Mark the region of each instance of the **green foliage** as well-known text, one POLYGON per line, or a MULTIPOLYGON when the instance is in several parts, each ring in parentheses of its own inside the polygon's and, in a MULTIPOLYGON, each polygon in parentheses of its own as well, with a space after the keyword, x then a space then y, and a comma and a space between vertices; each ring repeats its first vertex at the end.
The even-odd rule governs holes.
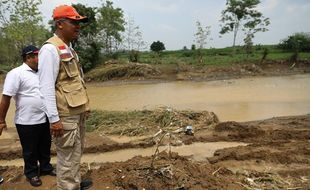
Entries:
POLYGON ((193 57, 194 53, 194 51, 192 50, 183 50, 182 52, 182 56, 187 57, 193 57))
POLYGON ((191 50, 196 50, 196 45, 194 44, 191 45, 191 50))
POLYGON ((282 41, 279 45, 280 48, 286 50, 293 51, 293 53, 290 58, 289 60, 292 62, 297 62, 299 59, 299 53, 302 52, 310 52, 310 33, 296 33, 293 35, 288 37, 287 39, 283 40, 282 41))
POLYGON ((211 26, 209 26, 203 27, 199 21, 197 21, 196 24, 197 28, 197 32, 195 33, 196 43, 199 49, 205 48, 204 47, 207 43, 208 37, 210 36, 211 32, 210 30, 211 26))
POLYGON ((131 50, 129 54, 129 60, 132 62, 138 62, 139 60, 139 51, 133 50, 131 50))
POLYGON ((40 46, 46 39, 48 32, 44 27, 42 23, 42 18, 41 14, 38 9, 38 7, 41 3, 41 0, 33 0, 29 1, 19 0, 12 0, 8 1, 4 0, 0 2, 0 21, 1 25, 0 32, 0 41, 6 46, 1 46, 0 52, 3 56, 0 60, 2 64, 10 64, 14 65, 21 61, 20 56, 21 49, 27 45, 31 44, 33 45, 40 46))
POLYGON ((248 34, 244 40, 245 45, 244 46, 245 51, 247 55, 248 56, 253 53, 253 44, 252 40, 253 36, 249 34, 248 34))
POLYGON ((307 33, 296 33, 292 35, 287 37, 286 39, 282 40, 280 44, 279 43, 279 48, 283 49, 283 50, 307 52, 310 52, 310 34, 309 32, 307 33))
MULTIPOLYGON (((160 54, 160 60, 158 60, 157 54, 152 52, 140 52, 139 57, 139 62, 144 63, 152 64, 156 64, 161 63, 161 67, 163 67, 175 64, 180 64, 189 65, 193 67, 206 66, 212 65, 213 66, 226 66, 230 65, 234 63, 245 63, 243 64, 255 63, 260 64, 265 51, 266 56, 265 59, 267 61, 276 61, 283 60, 281 61, 289 60, 292 54, 291 52, 284 52, 275 45, 261 45, 252 48, 252 53, 248 56, 243 46, 230 47, 224 48, 220 48, 202 49, 201 51, 203 63, 199 64, 199 59, 197 59, 198 55, 198 51, 189 50, 165 51, 160 54), (234 56, 231 55, 235 52, 234 56)), ((300 59, 310 59, 310 53, 299 53, 300 59)), ((119 58, 122 59, 126 62, 128 58, 128 54, 127 52, 119 58)))
POLYGON ((153 51, 157 53, 161 52, 161 51, 165 50, 165 46, 163 42, 159 41, 155 42, 155 41, 151 44, 150 48, 152 52, 153 51))
POLYGON ((75 44, 75 49, 78 53, 79 54, 80 62, 86 72, 87 71, 94 67, 99 63, 100 63, 100 53, 102 46, 100 42, 98 42, 96 37, 98 34, 98 25, 95 15, 96 17, 96 12, 95 8, 89 7, 87 7, 81 4, 73 4, 75 5, 71 5, 78 11, 80 15, 87 16, 89 22, 85 23, 81 23, 81 31, 80 36, 78 40, 75 44))
POLYGON ((118 45, 119 47, 121 40, 122 42, 121 33, 125 30, 124 26, 125 22, 123 14, 123 10, 120 8, 114 8, 113 6, 113 2, 108 0, 97 10, 99 11, 98 26, 99 28, 101 41, 102 41, 104 46, 102 47, 105 49, 106 53, 112 53, 114 49, 114 51, 118 50, 118 45))
POLYGON ((261 58, 262 62, 265 60, 266 60, 268 54, 270 53, 268 48, 265 47, 263 50, 262 55, 262 60, 261 58))
POLYGON ((266 25, 267 26, 270 24, 269 19, 264 17, 261 12, 256 10, 257 5, 260 4, 260 0, 227 0, 226 9, 222 11, 222 17, 220 21, 222 22, 220 34, 225 34, 230 32, 234 32, 233 46, 234 48, 237 35, 240 28, 244 31, 246 35, 253 35, 257 32, 263 32, 267 31, 266 25))

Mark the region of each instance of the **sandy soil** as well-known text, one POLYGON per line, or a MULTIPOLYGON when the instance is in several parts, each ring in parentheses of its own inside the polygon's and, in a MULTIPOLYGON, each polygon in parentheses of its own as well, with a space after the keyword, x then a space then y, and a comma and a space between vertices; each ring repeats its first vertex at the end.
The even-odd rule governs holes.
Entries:
MULTIPOLYGON (((136 157, 124 162, 102 163, 92 163, 82 166, 83 178, 91 178, 94 182, 92 189, 256 189, 309 189, 310 167, 310 115, 303 116, 281 117, 258 121, 240 123, 232 122, 217 123, 203 127, 196 128, 193 136, 182 133, 176 133, 177 138, 186 144, 197 142, 207 142, 228 141, 245 142, 250 145, 223 149, 216 151, 213 157, 208 157, 206 161, 200 162, 193 161, 190 157, 179 156, 175 153, 168 153, 164 152, 156 155, 156 160, 152 157, 136 157)), ((132 147, 140 147, 155 146, 154 138, 145 138, 119 143, 106 136, 94 132, 87 134, 87 145, 86 152, 103 152, 132 147)), ((0 167, 0 175, 5 176, 6 182, 1 185, 1 189, 32 189, 21 172, 23 167, 0 167)), ((42 189, 55 189, 55 178, 44 175, 42 189)), ((8 158, 8 152, 1 152, 1 158, 8 158)), ((164 138, 160 143, 166 143, 164 138)))

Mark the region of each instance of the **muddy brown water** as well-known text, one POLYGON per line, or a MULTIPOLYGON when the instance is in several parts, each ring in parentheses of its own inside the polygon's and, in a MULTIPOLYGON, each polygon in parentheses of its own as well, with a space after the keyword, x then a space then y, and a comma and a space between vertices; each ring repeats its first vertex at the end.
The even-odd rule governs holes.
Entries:
MULTIPOLYGON (((206 143, 194 143, 189 145, 177 146, 163 146, 159 147, 159 151, 167 151, 171 150, 172 152, 176 152, 180 155, 185 156, 190 156, 193 160, 200 161, 205 161, 207 157, 213 156, 214 152, 219 149, 232 147, 243 146, 247 145, 246 143, 232 142, 210 142, 206 143)), ((148 148, 133 148, 102 153, 84 154, 82 158, 82 163, 88 163, 101 162, 99 163, 112 162, 126 161, 136 156, 150 156, 154 154, 156 147, 152 147, 148 148)), ((17 159, 13 160, 0 160, 0 166, 23 166, 24 163, 22 159, 17 159)), ((56 163, 56 157, 53 157, 51 162, 54 164, 56 163)))
POLYGON ((246 121, 264 119, 277 116, 300 115, 310 113, 310 74, 298 75, 275 77, 262 77, 215 81, 205 82, 177 82, 144 84, 135 84, 117 85, 102 83, 88 85, 88 91, 90 96, 92 108, 107 110, 130 110, 153 109, 160 106, 167 106, 181 110, 187 109, 212 111, 219 116, 220 121, 246 121))
MULTIPOLYGON (((160 83, 138 84, 104 83, 88 85, 88 90, 91 102, 91 107, 96 109, 111 110, 130 110, 153 109, 160 106, 167 106, 181 110, 189 109, 198 111, 203 110, 212 111, 217 114, 221 121, 233 120, 234 121, 243 121, 256 120, 279 116, 290 115, 300 115, 310 113, 310 74, 298 75, 276 77, 263 77, 239 79, 204 82, 178 82, 160 83)), ((150 155, 155 150, 149 149, 130 149, 101 154, 88 154, 83 157, 88 162, 97 160, 112 161, 118 161, 126 160, 135 155, 150 155)), ((215 150, 226 147, 219 144, 209 144, 205 143, 202 145, 196 144, 188 149, 192 151, 196 150, 197 152, 187 154, 186 146, 179 147, 179 149, 186 148, 178 151, 181 155, 193 154, 195 160, 202 154, 205 159, 206 155, 211 156, 215 150), (209 150, 208 147, 214 147, 214 150, 209 150)), ((0 139, 18 139, 16 131, 12 124, 14 109, 12 104, 7 117, 7 121, 10 127, 8 131, 3 133, 0 139)), ((7 161, 1 161, 0 165, 7 165, 10 163, 1 163, 7 161)), ((235 145, 228 142, 229 147, 235 145)), ((18 163, 22 164, 21 159, 18 163)), ((14 165, 19 164, 11 162, 14 165)))
MULTIPOLYGON (((293 115, 301 115, 310 113, 310 74, 305 74, 301 75, 296 75, 276 77, 260 77, 203 82, 180 82, 137 84, 123 84, 120 82, 89 84, 88 89, 91 102, 90 102, 92 109, 113 110, 130 110, 153 109, 160 106, 168 106, 176 109, 183 110, 188 109, 198 111, 203 110, 212 111, 219 116, 220 121, 247 121, 264 119, 273 117, 293 115)), ((14 105, 13 99, 7 117, 7 122, 9 127, 13 127, 14 105)), ((12 138, 11 133, 4 132, 0 138, 12 138)))

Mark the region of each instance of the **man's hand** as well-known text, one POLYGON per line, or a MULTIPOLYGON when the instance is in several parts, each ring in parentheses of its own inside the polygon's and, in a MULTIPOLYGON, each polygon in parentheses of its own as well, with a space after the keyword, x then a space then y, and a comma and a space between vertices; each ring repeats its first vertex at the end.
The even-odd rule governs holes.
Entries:
POLYGON ((50 124, 50 129, 51 135, 55 137, 59 137, 63 135, 63 125, 60 119, 59 121, 58 121, 54 123, 50 124))
POLYGON ((85 119, 88 119, 90 117, 91 113, 91 111, 86 111, 85 114, 85 119))
POLYGON ((4 122, 1 122, 0 125, 0 137, 2 134, 3 129, 5 129, 6 131, 7 127, 5 120, 4 122))

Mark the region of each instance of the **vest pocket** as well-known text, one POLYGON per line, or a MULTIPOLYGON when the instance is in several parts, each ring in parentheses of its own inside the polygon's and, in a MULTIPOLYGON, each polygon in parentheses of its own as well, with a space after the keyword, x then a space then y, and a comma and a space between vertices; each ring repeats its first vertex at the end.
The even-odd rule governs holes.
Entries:
POLYGON ((70 108, 71 107, 77 107, 86 104, 88 101, 88 97, 85 89, 81 83, 77 82, 75 83, 70 83, 62 84, 61 87, 64 93, 65 98, 70 108))
POLYGON ((73 57, 72 59, 64 61, 65 60, 62 60, 62 64, 65 70, 65 71, 70 78, 75 77, 79 75, 79 70, 76 63, 74 62, 73 57))

